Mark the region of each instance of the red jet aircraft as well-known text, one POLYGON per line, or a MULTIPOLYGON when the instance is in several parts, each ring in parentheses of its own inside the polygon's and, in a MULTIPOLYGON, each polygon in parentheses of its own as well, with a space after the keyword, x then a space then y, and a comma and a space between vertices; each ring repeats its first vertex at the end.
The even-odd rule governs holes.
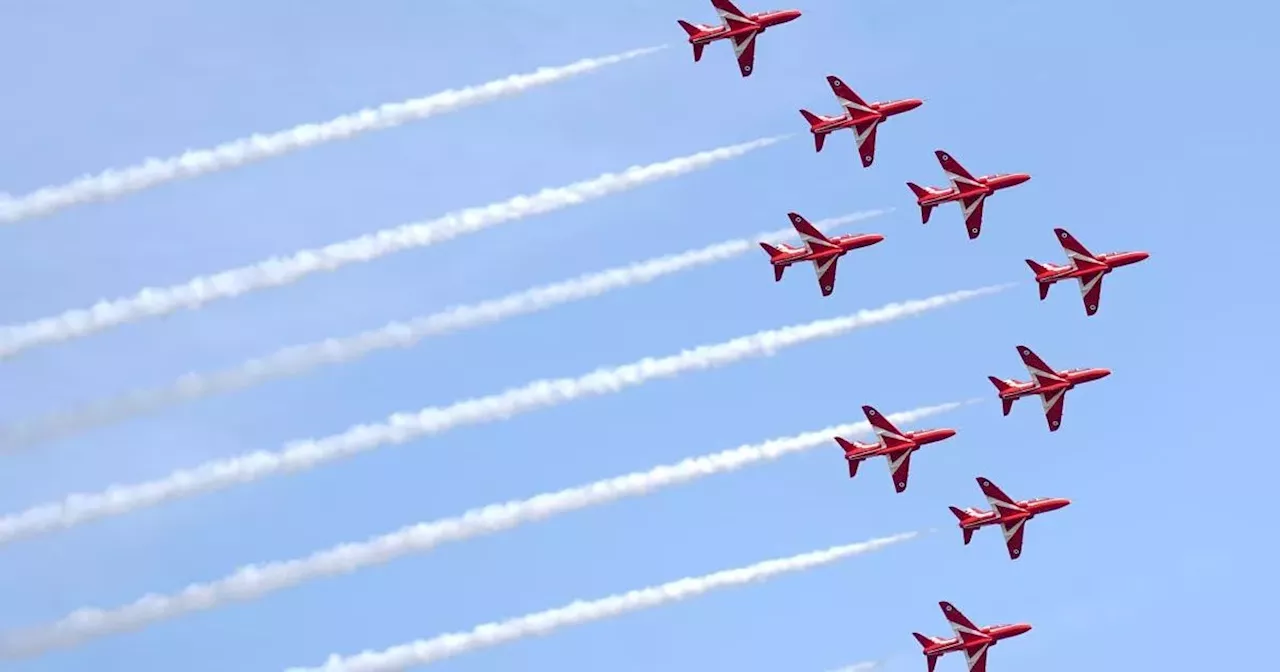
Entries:
POLYGON ((947 188, 923 187, 911 182, 906 183, 916 196, 922 212, 922 223, 927 223, 933 208, 942 203, 957 201, 961 204, 969 239, 977 239, 981 230, 985 198, 997 191, 1019 185, 1029 180, 1031 176, 1025 173, 1002 174, 974 177, 950 155, 942 150, 936 150, 935 155, 953 185, 947 188))
POLYGON ((1032 626, 1026 623, 1006 624, 978 627, 949 602, 941 601, 939 605, 955 634, 955 638, 936 638, 917 633, 911 633, 923 647, 923 652, 927 659, 928 671, 933 672, 938 658, 945 654, 962 650, 966 655, 969 672, 986 672, 987 651, 1001 640, 1021 635, 1031 630, 1032 626))
POLYGON ((1064 229, 1058 228, 1054 230, 1070 262, 1070 266, 1060 266, 1048 263, 1042 264, 1030 259, 1026 260, 1027 265, 1035 272, 1041 301, 1047 297, 1050 287, 1058 281, 1074 278, 1078 280, 1087 315, 1092 316, 1098 311, 1103 277, 1116 268, 1140 262, 1149 258, 1149 253, 1141 251, 1104 253, 1097 255, 1093 254, 1064 229))
POLYGON ((1018 345, 1017 349, 1032 379, 1028 382, 1000 379, 993 376, 988 377, 998 391, 998 395, 1002 402, 1003 415, 1008 416, 1014 401, 1023 397, 1035 395, 1041 396, 1045 414, 1051 433, 1059 428, 1062 416, 1065 394, 1078 384, 1098 380, 1111 374, 1110 370, 1102 368, 1079 368, 1055 371, 1025 345, 1018 345))
POLYGON ((861 460, 882 456, 887 458, 891 475, 894 481, 896 492, 901 493, 907 488, 911 454, 925 445, 949 439, 957 433, 954 429, 934 429, 903 432, 898 429, 886 418, 871 406, 863 406, 862 410, 879 438, 879 443, 869 444, 849 441, 838 436, 834 439, 844 451, 848 462, 850 479, 855 477, 861 460))
POLYGON ((793 9, 761 12, 753 14, 746 13, 737 8, 730 0, 710 0, 722 21, 722 25, 697 25, 678 19, 679 24, 688 34, 688 41, 693 47, 694 62, 700 61, 705 44, 727 38, 732 40, 742 77, 747 77, 752 73, 755 56, 756 36, 765 32, 767 28, 789 22, 801 16, 801 11, 793 9))
POLYGON ((1022 501, 1016 501, 1009 497, 997 486, 988 479, 980 476, 976 479, 992 508, 990 512, 972 508, 961 509, 953 506, 949 508, 959 521, 959 526, 963 532, 963 543, 968 546, 975 531, 982 527, 992 525, 1000 525, 1004 535, 1010 559, 1016 560, 1021 555, 1025 523, 1039 514, 1069 506, 1070 500, 1061 498, 1039 498, 1022 501))
POLYGON ((795 248, 779 243, 775 245, 761 241, 760 245, 769 256, 774 269, 775 281, 781 281, 785 268, 794 263, 809 261, 813 262, 823 297, 828 296, 833 292, 839 258, 852 250, 870 246, 882 241, 885 236, 878 234, 847 234, 829 238, 820 232, 801 215, 792 212, 787 215, 805 244, 805 248, 795 248))
POLYGON ((816 151, 821 152, 827 134, 837 130, 853 128, 863 166, 870 167, 874 160, 878 125, 895 115, 910 111, 922 105, 923 100, 913 99, 868 103, 837 77, 830 75, 826 78, 838 101, 845 109, 844 115, 837 117, 818 115, 804 109, 800 110, 801 115, 807 120, 814 138, 816 151))

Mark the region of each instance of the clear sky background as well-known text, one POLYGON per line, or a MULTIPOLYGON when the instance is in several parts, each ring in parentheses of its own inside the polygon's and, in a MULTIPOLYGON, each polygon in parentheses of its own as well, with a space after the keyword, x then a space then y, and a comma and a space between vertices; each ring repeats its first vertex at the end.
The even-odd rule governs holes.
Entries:
MULTIPOLYGON (((761 253, 587 301, 38 446, 0 461, 0 510, 11 512, 70 493, 157 477, 170 470, 508 387, 883 304, 1029 277, 1023 258, 1062 262, 1051 228, 1063 225, 1094 251, 1147 249, 1151 259, 1108 276, 1099 315, 1086 319, 1075 285, 1062 284, 1041 304, 1030 281, 1003 294, 744 363, 393 447, 314 470, 14 544, 0 551, 0 629, 44 623, 83 605, 111 606, 220 577, 244 563, 290 558, 463 510, 860 417, 864 402, 889 412, 982 395, 987 401, 928 421, 960 434, 915 456, 909 491, 895 496, 881 459, 849 481, 837 446, 532 525, 5 667, 13 672, 278 670, 633 588, 901 531, 943 528, 923 539, 821 569, 440 662, 440 670, 822 670, 861 660, 888 659, 890 672, 924 670, 912 632, 949 634, 935 602, 947 598, 981 624, 1028 620, 1036 629, 992 652, 991 670, 1235 669, 1256 663, 1273 624, 1274 385, 1275 125, 1273 2, 898 3, 805 1, 803 17, 760 38, 755 75, 740 79, 727 44, 712 45, 696 66, 675 20, 713 21, 705 0, 501 1, 78 3, 55 0, 0 5, 0 189, 16 195, 89 172, 590 56, 670 42, 667 51, 512 99, 0 229, 0 324, 18 323, 134 291, 624 168, 789 131, 803 135, 687 177, 257 294, 28 353, 0 364, 0 424, 238 361, 290 344, 340 335, 586 272, 784 226, 789 209, 814 219, 883 206, 897 211, 859 226, 887 240, 844 259, 836 294, 823 300, 808 268, 775 283, 761 253), (875 167, 862 170, 847 131, 816 155, 797 109, 838 112, 824 75, 838 74, 869 99, 925 97, 926 105, 883 126, 875 167), (946 148, 975 173, 1029 171, 1034 180, 990 199, 982 238, 967 241, 956 205, 942 206, 925 227, 903 181, 945 184, 932 150, 946 148), (1013 347, 1030 344, 1054 367, 1107 366, 1114 375, 1069 393, 1062 430, 1050 435, 1035 399, 1002 418, 986 375, 1026 377, 1013 347), (1066 496, 1075 504, 1029 524, 1024 559, 1009 561, 997 530, 985 529, 965 548, 946 505, 986 505, 973 479, 982 473, 1017 497, 1066 496)), ((950 657, 939 672, 965 669, 950 657)))

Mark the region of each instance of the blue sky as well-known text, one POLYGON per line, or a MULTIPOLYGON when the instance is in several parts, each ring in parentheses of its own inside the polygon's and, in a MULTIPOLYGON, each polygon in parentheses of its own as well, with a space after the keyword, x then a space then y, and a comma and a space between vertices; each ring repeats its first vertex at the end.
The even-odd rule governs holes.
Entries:
POLYGON ((311 471, 15 544, 0 551, 0 629, 42 623, 83 605, 109 606, 221 576, 244 563, 289 558, 505 498, 521 497, 723 448, 857 419, 864 402, 888 412, 994 393, 985 376, 1024 376, 1013 345, 1030 344, 1054 367, 1109 366, 1115 375, 1070 393, 1062 431, 1049 435, 1034 400, 1002 419, 993 400, 930 421, 960 433, 915 458, 910 490, 896 496, 881 463, 848 481, 836 447, 462 544, 6 667, 16 671, 281 669, 664 581, 895 532, 942 526, 928 538, 818 570, 440 662, 440 669, 812 670, 889 657, 889 671, 924 669, 910 632, 947 633, 936 601, 950 599, 979 623, 1030 621, 1036 630, 993 651, 990 669, 1231 669, 1255 662, 1273 597, 1268 487, 1278 462, 1268 442, 1275 231, 1265 210, 1277 147, 1266 26, 1280 18, 1272 3, 1124 3, 804 3, 805 16, 760 38, 756 74, 741 80, 723 43, 694 65, 675 18, 711 22, 715 13, 703 0, 582 2, 118 3, 109 9, 55 1, 0 8, 0 62, 8 92, 0 117, 0 189, 17 194, 105 168, 594 55, 671 42, 666 52, 490 105, 0 229, 0 324, 14 324, 137 290, 627 167, 805 127, 795 109, 838 110, 822 76, 837 73, 869 99, 925 97, 926 105, 885 125, 873 169, 860 169, 847 132, 816 156, 806 136, 677 180, 232 301, 30 352, 0 364, 0 422, 7 422, 304 342, 669 252, 781 227, 789 209, 816 219, 879 206, 898 210, 858 228, 887 238, 844 262, 836 295, 823 300, 805 270, 775 285, 762 255, 726 262, 641 287, 121 424, 3 458, 0 509, 7 513, 72 492, 160 476, 170 470, 520 384, 896 301, 1031 276, 1021 259, 1062 260, 1051 228, 1063 225, 1094 251, 1147 249, 1152 259, 1109 276, 1098 316, 1086 318, 1074 287, 1061 285, 1041 304, 1032 286, 757 360, 383 450, 311 471), (922 227, 904 180, 942 185, 935 149, 946 148, 975 173, 1030 171, 1032 182, 991 198, 981 239, 967 241, 954 205, 922 227), (1015 497, 1066 496, 1075 504, 1030 523, 1025 557, 1012 564, 993 530, 964 547, 946 505, 982 505, 976 475, 989 476, 1015 497))

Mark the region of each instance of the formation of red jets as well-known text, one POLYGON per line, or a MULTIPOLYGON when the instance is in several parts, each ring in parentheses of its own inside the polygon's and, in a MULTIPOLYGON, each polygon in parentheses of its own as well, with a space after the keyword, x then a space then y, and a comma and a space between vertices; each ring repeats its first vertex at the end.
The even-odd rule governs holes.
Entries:
MULTIPOLYGON (((822 151, 827 134, 851 128, 864 169, 874 163, 878 126, 890 118, 922 106, 920 98, 868 103, 841 78, 830 74, 826 80, 844 112, 836 117, 800 110, 814 138, 815 151, 822 151)), ((921 222, 927 224, 934 207, 954 201, 960 205, 968 238, 974 241, 981 233, 985 200, 995 192, 1025 183, 1032 177, 1025 173, 1003 173, 975 177, 949 152, 937 149, 935 156, 951 184, 946 187, 929 187, 907 182, 921 211, 921 222)), ((1066 393, 1079 384, 1098 380, 1111 374, 1106 368, 1053 369, 1026 345, 1016 347, 1030 378, 1026 382, 989 376, 1007 417, 1018 398, 1040 396, 1050 432, 1060 429, 1066 393)), ((833 294, 838 260, 848 252, 881 243, 883 234, 852 234, 828 237, 795 211, 787 216, 804 244, 798 248, 780 244, 760 243, 773 267, 775 281, 780 281, 787 266, 799 262, 813 262, 821 294, 825 297, 833 294)), ((949 428, 902 431, 870 405, 861 407, 878 440, 867 444, 834 437, 846 457, 850 479, 855 477, 862 460, 885 457, 897 493, 907 489, 912 453, 927 445, 951 438, 957 431, 949 428)), ((1066 266, 1028 260, 1043 301, 1054 283, 1072 278, 1078 282, 1087 317, 1098 312, 1103 277, 1116 268, 1143 261, 1150 255, 1141 251, 1093 254, 1063 228, 1053 230, 1068 259, 1066 266)), ((770 27, 789 22, 801 16, 799 9, 745 13, 729 0, 710 0, 721 20, 721 25, 700 25, 678 20, 693 48, 694 62, 699 61, 708 42, 731 40, 742 78, 750 76, 754 69, 756 38, 770 27)), ((1022 556, 1025 523, 1036 515, 1066 507, 1071 501, 1060 498, 1012 499, 986 477, 976 479, 992 510, 951 507, 967 545, 978 528, 999 525, 1011 560, 1022 556)), ((937 638, 915 633, 931 672, 940 656, 961 650, 965 654, 970 672, 986 672, 987 650, 1000 641, 1032 630, 1026 623, 977 626, 949 602, 938 603, 956 636, 937 638)))

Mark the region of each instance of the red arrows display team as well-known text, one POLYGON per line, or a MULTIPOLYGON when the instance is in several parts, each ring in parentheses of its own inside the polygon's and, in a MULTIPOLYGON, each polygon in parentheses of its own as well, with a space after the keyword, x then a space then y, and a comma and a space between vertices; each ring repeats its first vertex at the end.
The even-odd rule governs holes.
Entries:
POLYGON ((1040 263, 1030 259, 1024 260, 1034 272, 1039 289, 1039 296, 1042 301, 1047 297, 1050 287, 1057 282, 1073 278, 1078 280, 1087 316, 1093 316, 1099 308, 1103 277, 1114 269, 1147 260, 1149 253, 1140 251, 1093 254, 1064 229, 1056 228, 1055 233, 1070 262, 1068 266, 1040 263))
POLYGON ((814 137, 816 151, 822 151, 826 135, 834 131, 849 128, 853 129, 863 167, 870 167, 874 161, 878 125, 893 116, 915 109, 923 104, 923 100, 913 99, 868 103, 836 76, 828 75, 827 80, 836 98, 845 110, 843 115, 837 117, 818 115, 802 108, 799 113, 810 123, 810 130, 814 137))
POLYGON ((960 202, 969 239, 976 239, 981 231, 985 199, 997 191, 1019 185, 1029 180, 1031 176, 1025 173, 999 174, 975 177, 948 153, 942 150, 936 150, 935 154, 943 170, 952 183, 948 188, 923 187, 911 182, 906 183, 916 196, 922 213, 922 223, 928 223, 932 209, 941 203, 960 202))
POLYGON ((801 16, 801 11, 793 9, 769 11, 752 14, 745 13, 728 0, 710 0, 722 22, 722 25, 700 25, 678 20, 679 25, 684 29, 693 48, 694 62, 700 61, 705 45, 711 42, 727 39, 732 41, 741 75, 747 78, 753 71, 756 37, 765 32, 767 28, 789 22, 801 16))
POLYGON ((1035 395, 1041 396, 1044 410, 1050 431, 1056 431, 1060 426, 1066 392, 1079 384, 1094 381, 1110 375, 1111 370, 1100 368, 1079 368, 1056 371, 1050 367, 1038 356, 1024 345, 1018 345, 1017 350, 1032 379, 1028 382, 1001 379, 993 376, 988 377, 998 391, 998 395, 1002 402, 1002 414, 1008 416, 1014 401, 1023 397, 1035 395))
POLYGON ((781 243, 775 244, 761 242, 760 245, 769 256, 774 269, 775 281, 780 281, 786 268, 796 262, 813 262, 822 296, 828 296, 833 293, 839 258, 850 251, 880 243, 885 237, 879 234, 847 234, 829 238, 820 232, 800 214, 792 212, 787 215, 806 246, 802 248, 794 248, 781 243))
POLYGON ((1039 498, 1022 501, 1016 501, 1009 497, 997 486, 988 479, 980 476, 976 480, 992 508, 991 512, 972 508, 961 509, 953 506, 949 508, 959 521, 959 526, 963 532, 963 543, 968 546, 975 531, 985 526, 1000 525, 1004 535, 1009 557, 1014 560, 1021 556, 1025 523, 1039 514, 1060 509, 1071 504, 1067 498, 1039 498))
POLYGON ((1033 628, 1030 624, 1023 623, 994 625, 978 627, 950 603, 942 600, 939 604, 955 635, 953 638, 936 638, 917 633, 911 633, 923 647, 923 652, 927 659, 928 671, 933 672, 938 658, 948 653, 959 651, 963 651, 966 655, 969 672, 986 672, 987 653, 990 648, 1002 640, 1024 634, 1033 628))
POLYGON ((860 463, 869 458, 883 456, 887 458, 890 472, 893 479, 896 492, 901 493, 907 488, 909 475, 911 454, 925 445, 949 439, 957 433, 954 429, 933 429, 902 432, 872 406, 863 406, 862 410, 879 438, 878 443, 868 444, 852 442, 838 436, 834 439, 845 452, 850 478, 855 477, 860 463))

